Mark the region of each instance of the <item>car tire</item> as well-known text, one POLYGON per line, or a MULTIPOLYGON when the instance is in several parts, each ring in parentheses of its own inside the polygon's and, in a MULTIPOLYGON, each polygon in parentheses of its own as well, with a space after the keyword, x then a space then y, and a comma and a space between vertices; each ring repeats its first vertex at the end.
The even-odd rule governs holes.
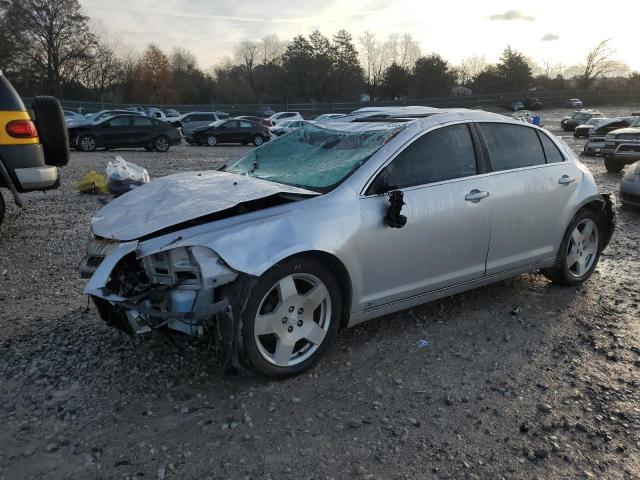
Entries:
POLYGON ((602 225, 602 217, 591 210, 585 208, 577 213, 569 225, 561 242, 554 266, 550 268, 541 270, 543 274, 555 284, 567 286, 576 286, 581 284, 589 278, 597 266, 604 243, 604 229, 602 225), (589 231, 594 232, 589 235, 589 231))
POLYGON ((69 139, 63 112, 62 108, 59 102, 55 97, 49 96, 38 96, 33 99, 32 106, 39 137, 43 150, 45 158, 45 163, 50 166, 62 167, 68 164, 70 157, 69 139))
POLYGON ((0 190, 0 225, 4 219, 6 208, 2 192, 0 190))
POLYGON ((261 146, 264 142, 262 135, 256 135, 253 140, 253 144, 256 146, 261 146))
POLYGON ((94 152, 97 147, 97 140, 95 136, 88 134, 84 134, 79 136, 77 141, 77 145, 80 151, 85 152, 94 152))
POLYGON ((218 142, 217 143, 217 138, 213 135, 208 135, 206 139, 206 145, 209 146, 216 146, 218 142))
POLYGON ((167 136, 161 135, 154 139, 153 144, 155 151, 162 153, 167 152, 170 148, 171 144, 170 140, 167 136))
POLYGON ((610 157, 606 158, 605 158, 604 162, 606 170, 611 173, 617 173, 621 172, 624 167, 624 162, 617 161, 610 157))
POLYGON ((267 271, 261 276, 252 290, 242 315, 243 340, 247 359, 254 369, 267 376, 277 378, 284 378, 299 374, 311 367, 323 354, 335 338, 340 324, 342 308, 342 296, 338 282, 329 269, 316 259, 305 257, 299 257, 286 260, 267 271), (286 339, 286 344, 280 342, 280 334, 286 339), (313 337, 313 341, 307 339, 306 335, 313 337))

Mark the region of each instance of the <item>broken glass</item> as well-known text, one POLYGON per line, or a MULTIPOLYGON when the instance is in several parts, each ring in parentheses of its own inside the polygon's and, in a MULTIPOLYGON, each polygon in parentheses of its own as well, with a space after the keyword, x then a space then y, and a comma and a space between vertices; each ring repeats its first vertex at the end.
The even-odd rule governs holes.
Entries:
POLYGON ((255 149, 226 168, 228 172, 255 177, 262 179, 322 192, 330 190, 339 184, 358 168, 402 129, 405 125, 391 124, 379 124, 368 130, 360 130, 345 123, 345 129, 324 128, 313 124, 307 125, 255 149))

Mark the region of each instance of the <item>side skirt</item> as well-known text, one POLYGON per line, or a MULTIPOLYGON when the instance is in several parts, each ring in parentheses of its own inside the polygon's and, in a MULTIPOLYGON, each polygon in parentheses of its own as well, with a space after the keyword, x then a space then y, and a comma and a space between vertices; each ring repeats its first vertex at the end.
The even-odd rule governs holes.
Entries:
POLYGON ((429 292, 361 311, 351 315, 349 320, 348 327, 349 328, 368 320, 417 306, 432 301, 460 293, 479 287, 493 283, 547 267, 551 267, 555 263, 555 258, 550 258, 545 260, 481 278, 452 286, 429 292))

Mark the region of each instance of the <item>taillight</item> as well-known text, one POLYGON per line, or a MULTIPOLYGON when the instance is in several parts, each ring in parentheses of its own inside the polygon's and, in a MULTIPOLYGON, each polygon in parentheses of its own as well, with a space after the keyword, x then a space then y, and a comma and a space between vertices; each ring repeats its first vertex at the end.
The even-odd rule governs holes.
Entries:
POLYGON ((15 138, 34 138, 38 137, 38 133, 34 123, 30 120, 16 120, 9 122, 6 126, 6 130, 9 135, 15 138))

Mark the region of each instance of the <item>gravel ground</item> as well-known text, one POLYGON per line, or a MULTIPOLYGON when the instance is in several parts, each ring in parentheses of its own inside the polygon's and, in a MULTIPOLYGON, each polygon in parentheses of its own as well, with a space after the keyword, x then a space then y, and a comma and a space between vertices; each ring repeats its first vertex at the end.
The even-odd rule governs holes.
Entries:
MULTIPOLYGON (((181 350, 151 339, 131 338, 104 325, 82 295, 84 282, 77 277, 77 266, 84 253, 90 217, 106 198, 75 193, 73 183, 90 170, 103 170, 114 151, 74 155, 57 192, 27 194, 27 210, 21 211, 10 203, 0 239, 0 479, 195 479, 490 478, 592 478, 623 479, 640 478, 640 307, 638 277, 640 270, 640 212, 621 207, 618 230, 592 278, 580 288, 556 288, 539 274, 529 274, 372 321, 341 333, 332 350, 307 374, 285 381, 270 381, 260 377, 225 376, 206 343, 194 343, 181 350), (419 349, 417 341, 428 340, 428 346, 419 349)), ((180 171, 212 168, 247 151, 248 147, 181 147, 162 155, 134 149, 117 153, 149 170, 152 178, 180 171)), ((605 173, 600 157, 585 159, 602 191, 617 191, 622 175, 605 173)), ((542 120, 580 152, 582 143, 555 129, 564 110, 545 110, 542 120)), ((602 108, 606 114, 638 109, 602 108)))

